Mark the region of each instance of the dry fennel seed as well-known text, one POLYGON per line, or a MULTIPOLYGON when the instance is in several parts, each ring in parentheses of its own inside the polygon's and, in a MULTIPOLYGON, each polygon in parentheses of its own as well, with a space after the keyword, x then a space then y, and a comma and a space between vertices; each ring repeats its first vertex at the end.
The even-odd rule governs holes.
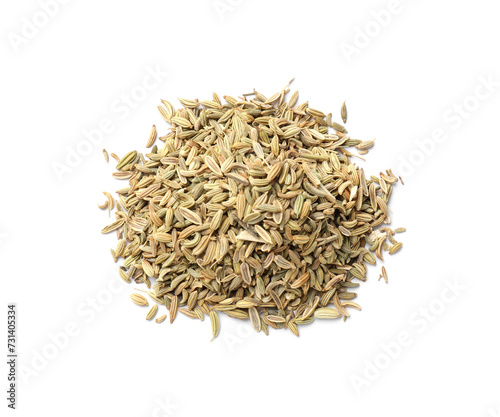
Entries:
POLYGON ((341 108, 341 117, 343 121, 343 123, 346 123, 347 121, 347 108, 345 102, 344 102, 341 108))
MULTIPOLYGON (((112 252, 114 260, 124 259, 119 271, 123 281, 147 284, 149 296, 155 303, 145 318, 152 320, 161 306, 166 306, 171 324, 179 313, 202 321, 209 315, 214 338, 220 331, 219 312, 234 318, 250 321, 255 330, 268 334, 268 328, 287 328, 299 336, 299 327, 319 319, 348 318, 348 308, 360 309, 351 290, 367 279, 367 264, 375 265, 384 248, 393 254, 403 246, 392 236, 405 230, 383 227, 390 222, 388 202, 398 178, 389 170, 377 176, 368 176, 351 160, 354 155, 346 148, 355 148, 362 154, 374 145, 374 140, 363 141, 351 138, 344 126, 332 120, 332 115, 309 107, 308 102, 298 104, 298 91, 287 101, 288 86, 269 97, 255 91, 237 98, 224 96, 225 104, 215 92, 212 99, 204 101, 179 99, 183 107, 176 109, 166 100, 158 107, 162 118, 172 126, 164 136, 158 136, 154 124, 146 144, 152 150, 144 155, 134 150, 121 157, 111 154, 117 161, 115 178, 128 181, 128 185, 118 190, 116 200, 106 193, 107 200, 100 208, 114 209, 115 221, 103 229, 102 233, 116 232, 119 242, 112 252)), ((131 294, 132 301, 142 307, 150 304, 141 294, 131 294)), ((347 110, 344 102, 341 108, 341 119, 346 122, 347 110)), ((168 317, 164 313, 154 321, 161 323, 168 317)), ((387 283, 387 274, 383 266, 382 275, 387 283)))
POLYGON ((135 294, 135 293, 130 295, 131 298, 134 303, 141 306, 148 306, 149 304, 146 298, 143 296, 139 294, 135 294))
POLYGON ((151 320, 155 316, 158 309, 158 304, 154 304, 148 313, 146 317, 146 320, 151 320))
POLYGON ((382 267, 382 273, 380 275, 378 280, 380 280, 382 278, 384 279, 385 283, 388 283, 388 277, 386 269, 383 265, 382 267))

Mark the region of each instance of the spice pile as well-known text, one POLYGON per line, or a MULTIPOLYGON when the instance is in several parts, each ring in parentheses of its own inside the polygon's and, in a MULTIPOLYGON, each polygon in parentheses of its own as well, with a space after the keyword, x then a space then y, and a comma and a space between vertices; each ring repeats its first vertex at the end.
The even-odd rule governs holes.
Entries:
MULTIPOLYGON (((111 154, 118 162, 114 178, 128 181, 128 186, 118 190, 118 200, 106 193, 108 199, 100 208, 115 209, 116 221, 103 229, 103 233, 117 232, 119 242, 112 254, 115 260, 124 259, 119 273, 126 282, 146 283, 148 296, 157 304, 166 305, 172 323, 178 312, 201 321, 206 315, 210 316, 214 338, 220 332, 219 311, 238 319, 249 319, 255 330, 268 333, 268 328, 288 328, 298 336, 300 326, 318 319, 331 319, 349 316, 349 308, 361 309, 353 300, 357 295, 351 290, 366 280, 367 264, 376 264, 376 257, 382 260, 384 250, 392 254, 402 247, 394 238, 395 231, 381 226, 390 222, 388 201, 397 178, 390 170, 368 178, 351 160, 354 155, 347 148, 354 147, 362 155, 375 143, 350 138, 344 126, 332 120, 332 115, 309 107, 308 103, 299 104, 297 91, 286 101, 289 86, 268 98, 255 91, 238 99, 224 95, 225 104, 214 92, 212 101, 179 99, 183 107, 177 110, 166 100, 159 108, 162 117, 172 126, 165 136, 158 137, 154 125, 147 141, 148 153, 130 152, 121 158, 111 154), (153 146, 159 139, 163 144, 153 146)), ((142 294, 132 294, 132 301, 141 306, 150 304, 142 294)), ((159 308, 155 303, 146 318, 153 319, 159 308)), ((340 110, 343 123, 348 119, 345 103, 340 110)), ((164 322, 166 314, 155 320, 164 322)))

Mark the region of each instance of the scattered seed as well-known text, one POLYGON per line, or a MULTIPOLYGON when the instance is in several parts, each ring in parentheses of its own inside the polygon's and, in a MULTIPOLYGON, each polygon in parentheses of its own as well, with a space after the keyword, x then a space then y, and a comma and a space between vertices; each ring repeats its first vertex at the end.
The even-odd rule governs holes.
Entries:
POLYGON ((209 315, 210 317, 211 324, 212 330, 212 340, 217 337, 220 331, 220 321, 217 312, 213 310, 211 310, 209 315))
POLYGON ((155 142, 157 137, 157 132, 156 127, 157 126, 153 125, 147 142, 146 144, 146 148, 150 148, 154 143, 155 142))
POLYGON ((148 306, 149 304, 146 298, 144 296, 135 293, 130 295, 131 298, 134 303, 141 306, 148 306))
POLYGON ((345 123, 347 122, 347 110, 345 102, 344 102, 341 108, 341 116, 344 124, 345 123))
POLYGON ((149 311, 146 317, 146 320, 150 320, 156 315, 158 308, 158 304, 154 304, 150 310, 149 311))
POLYGON ((399 242, 390 248, 389 253, 391 255, 399 251, 401 248, 403 244, 404 243, 399 242))
POLYGON ((378 280, 381 280, 379 279, 384 278, 384 280, 387 284, 388 282, 388 278, 386 269, 383 265, 382 268, 382 274, 380 275, 378 280))
POLYGON ((161 323, 166 319, 167 315, 165 314, 161 316, 156 319, 155 318, 156 323, 161 323))

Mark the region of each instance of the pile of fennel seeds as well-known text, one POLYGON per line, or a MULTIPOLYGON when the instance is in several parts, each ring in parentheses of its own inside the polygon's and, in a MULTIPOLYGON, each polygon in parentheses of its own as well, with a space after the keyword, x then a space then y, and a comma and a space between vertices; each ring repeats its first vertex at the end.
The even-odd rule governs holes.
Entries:
MULTIPOLYGON (((116 232, 119 241, 115 250, 111 250, 115 262, 123 258, 119 271, 121 278, 127 282, 144 283, 148 289, 145 293, 155 302, 145 318, 151 321, 164 304, 172 324, 178 313, 203 321, 206 314, 210 317, 214 338, 220 331, 219 312, 238 319, 249 320, 256 331, 268 332, 268 328, 288 328, 298 336, 300 326, 321 319, 348 318, 350 308, 360 309, 353 289, 366 280, 367 264, 376 264, 376 257, 383 261, 383 252, 394 253, 403 245, 395 240, 395 232, 403 232, 403 228, 394 231, 384 225, 390 223, 388 203, 396 177, 390 170, 368 178, 351 160, 354 155, 346 148, 355 147, 359 153, 366 154, 374 142, 350 139, 344 126, 332 120, 332 115, 309 107, 307 102, 298 105, 298 92, 293 93, 287 103, 288 87, 268 98, 255 91, 237 99, 224 95, 225 103, 214 92, 212 100, 204 101, 181 99, 182 108, 177 110, 166 100, 158 107, 163 119, 172 126, 166 135, 157 138, 157 129, 154 125, 147 140, 147 148, 154 146, 148 154, 131 151, 121 158, 111 153, 118 162, 113 177, 128 181, 128 185, 120 189, 116 200, 108 193, 102 208, 114 209, 116 221, 104 228, 101 233, 116 232), (153 146, 158 139, 165 143, 153 146)), ((130 296, 136 305, 149 306, 148 298, 136 293, 130 296)), ((347 111, 345 104, 341 108, 341 119, 346 123, 347 111)), ((168 316, 164 314, 155 319, 159 324, 168 316)), ((387 281, 385 269, 382 276, 387 281)))

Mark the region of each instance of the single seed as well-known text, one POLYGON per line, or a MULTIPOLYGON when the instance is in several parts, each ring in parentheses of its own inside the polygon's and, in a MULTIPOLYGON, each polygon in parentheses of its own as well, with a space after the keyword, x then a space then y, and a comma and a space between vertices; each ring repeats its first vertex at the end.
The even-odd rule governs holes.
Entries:
POLYGON ((381 280, 379 279, 384 278, 384 280, 387 284, 388 282, 388 278, 387 274, 386 269, 383 265, 382 267, 382 271, 381 275, 380 275, 378 280, 381 280))
POLYGON ((146 320, 151 320, 155 315, 158 309, 158 304, 154 304, 150 310, 147 315, 146 320))
POLYGON ((393 254, 400 250, 403 244, 404 243, 399 242, 390 248, 389 253, 390 254, 392 255, 393 254))
POLYGON ((314 313, 314 317, 316 318, 323 319, 334 319, 339 318, 343 315, 336 310, 337 309, 325 307, 321 308, 317 309, 314 313))
POLYGON ((167 315, 165 314, 161 316, 156 319, 155 318, 156 323, 160 323, 164 321, 166 319, 167 315))
POLYGON ((347 110, 345 102, 344 102, 341 109, 341 116, 344 124, 345 123, 347 122, 347 110))
POLYGON ((146 148, 150 148, 154 143, 155 142, 157 137, 157 132, 156 127, 157 126, 153 125, 147 142, 146 144, 146 148))
POLYGON ((215 310, 211 310, 209 315, 210 317, 211 324, 212 330, 212 340, 217 337, 220 331, 220 321, 217 313, 215 310))
POLYGON ((135 293, 130 295, 131 298, 134 303, 141 306, 148 306, 149 304, 146 298, 144 296, 135 293))

